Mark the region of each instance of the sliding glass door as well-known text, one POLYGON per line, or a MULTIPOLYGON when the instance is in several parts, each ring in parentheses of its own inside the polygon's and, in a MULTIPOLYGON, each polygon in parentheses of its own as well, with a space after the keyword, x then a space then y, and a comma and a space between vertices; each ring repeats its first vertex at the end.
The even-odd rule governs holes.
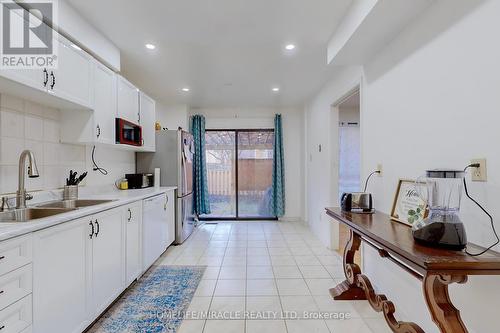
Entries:
POLYGON ((274 131, 270 129, 263 129, 253 130, 206 130, 206 155, 209 193, 212 214, 201 217, 207 219, 270 219, 275 218, 270 211, 270 203, 272 180, 273 148, 274 131))

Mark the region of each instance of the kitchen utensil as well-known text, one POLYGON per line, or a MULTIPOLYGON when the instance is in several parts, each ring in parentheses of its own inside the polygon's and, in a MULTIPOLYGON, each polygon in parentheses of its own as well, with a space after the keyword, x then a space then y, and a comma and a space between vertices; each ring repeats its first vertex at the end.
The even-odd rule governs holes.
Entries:
POLYGON ((76 181, 75 185, 77 185, 86 177, 88 173, 86 172, 84 172, 84 173, 80 175, 78 179, 76 181))

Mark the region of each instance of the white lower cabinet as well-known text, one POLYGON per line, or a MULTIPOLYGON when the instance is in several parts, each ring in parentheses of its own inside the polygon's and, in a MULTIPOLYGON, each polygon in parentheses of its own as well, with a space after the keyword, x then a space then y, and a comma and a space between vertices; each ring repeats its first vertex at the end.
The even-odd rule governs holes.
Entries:
POLYGON ((26 235, 28 236, 23 236, 4 241, 0 243, 0 275, 2 275, 13 270, 32 262, 32 239, 31 235, 26 235))
POLYGON ((168 191, 167 193, 159 195, 143 200, 143 207, 142 252, 143 256, 142 258, 143 272, 150 268, 161 255, 175 240, 175 210, 174 212, 175 195, 175 191, 168 191))
POLYGON ((91 268, 92 274, 92 289, 93 309, 96 315, 100 314, 122 292, 125 287, 124 277, 125 273, 125 238, 122 215, 123 215, 123 208, 118 209, 113 209, 93 216, 94 230, 94 235, 92 239, 92 256, 91 260, 92 264, 91 268))
POLYGON ((89 324, 88 310, 89 306, 88 302, 90 283, 88 271, 88 249, 91 244, 89 237, 91 228, 89 219, 85 218, 43 230, 34 234, 33 288, 34 332, 43 333, 47 332, 56 333, 81 333, 89 324))
POLYGON ((28 295, 10 306, 0 311, 0 331, 3 333, 17 333, 21 332, 26 329, 31 325, 33 319, 32 314, 32 296, 28 295))
POLYGON ((141 247, 142 239, 141 241, 142 229, 142 204, 139 202, 127 206, 124 217, 126 228, 126 285, 130 284, 137 278, 138 278, 142 271, 141 259, 141 247))
POLYGON ((166 201, 165 206, 167 221, 167 246, 170 246, 175 240, 175 204, 176 200, 175 191, 171 190, 173 191, 168 191, 165 195, 165 197, 166 201))
POLYGON ((174 218, 174 190, 146 200, 133 203, 51 227, 11 240, 0 242, 0 254, 6 257, 0 261, 0 288, 9 292, 0 295, 0 327, 4 326, 9 329, 1 332, 18 333, 82 333, 143 271, 143 249, 153 245, 155 254, 150 253, 151 264, 175 239, 174 218), (151 228, 144 239, 144 225, 143 208, 147 211, 151 228))
POLYGON ((33 280, 34 316, 33 333, 81 333, 124 289, 125 249, 125 237, 123 225, 123 208, 119 207, 91 216, 36 232, 34 238, 34 265, 33 280))
POLYGON ((32 293, 32 266, 33 265, 29 264, 22 267, 4 275, 0 277, 0 309, 3 309, 28 295, 32 293))

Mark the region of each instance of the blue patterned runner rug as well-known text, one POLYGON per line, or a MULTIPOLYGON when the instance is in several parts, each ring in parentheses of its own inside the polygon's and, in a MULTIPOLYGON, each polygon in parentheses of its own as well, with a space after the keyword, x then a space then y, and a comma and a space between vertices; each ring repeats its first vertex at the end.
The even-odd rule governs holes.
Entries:
POLYGON ((206 266, 154 266, 134 285, 128 289, 125 293, 93 326, 87 333, 165 333, 176 332, 182 321, 182 315, 189 305, 205 270, 206 266))

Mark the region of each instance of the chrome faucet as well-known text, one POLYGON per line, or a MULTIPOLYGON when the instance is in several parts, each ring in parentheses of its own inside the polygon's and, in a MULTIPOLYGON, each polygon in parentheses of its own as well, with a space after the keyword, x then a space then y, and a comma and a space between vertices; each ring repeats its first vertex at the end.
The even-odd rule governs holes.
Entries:
POLYGON ((26 158, 28 158, 28 177, 33 178, 39 177, 38 168, 37 170, 36 161, 34 155, 30 150, 25 150, 20 154, 19 165, 19 174, 18 189, 16 193, 16 209, 22 208, 26 208, 26 199, 31 200, 32 196, 27 195, 25 187, 25 168, 26 158))

